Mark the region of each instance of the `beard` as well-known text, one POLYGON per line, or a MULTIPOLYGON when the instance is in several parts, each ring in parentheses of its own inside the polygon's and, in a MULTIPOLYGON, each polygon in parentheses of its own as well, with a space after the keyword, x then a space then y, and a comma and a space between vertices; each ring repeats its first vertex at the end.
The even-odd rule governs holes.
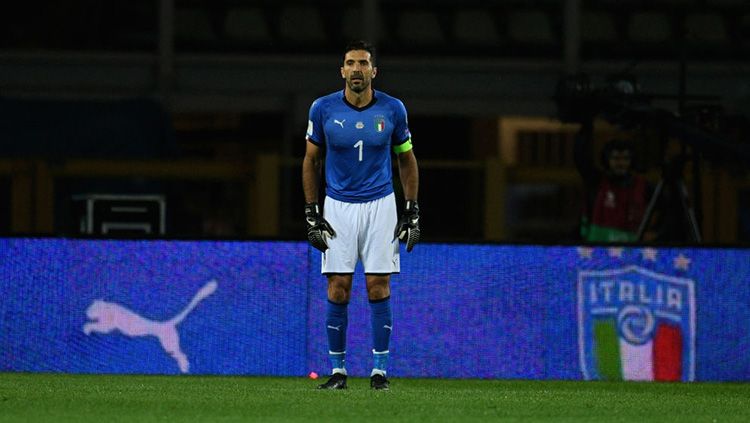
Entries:
POLYGON ((347 80, 348 87, 350 90, 356 93, 360 93, 366 90, 369 86, 369 81, 368 81, 363 78, 364 79, 359 79, 359 84, 355 84, 352 79, 347 80))

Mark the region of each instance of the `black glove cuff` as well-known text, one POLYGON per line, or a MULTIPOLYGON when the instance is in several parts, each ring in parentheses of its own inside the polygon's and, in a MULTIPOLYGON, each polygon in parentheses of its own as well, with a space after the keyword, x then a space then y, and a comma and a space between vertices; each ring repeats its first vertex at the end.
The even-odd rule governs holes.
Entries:
POLYGON ((415 213, 419 213, 419 208, 417 200, 406 200, 405 205, 405 212, 415 213))
POLYGON ((319 215, 320 213, 320 207, 318 203, 317 202, 313 202, 311 203, 306 203, 304 207, 305 215, 311 215, 315 214, 319 215))

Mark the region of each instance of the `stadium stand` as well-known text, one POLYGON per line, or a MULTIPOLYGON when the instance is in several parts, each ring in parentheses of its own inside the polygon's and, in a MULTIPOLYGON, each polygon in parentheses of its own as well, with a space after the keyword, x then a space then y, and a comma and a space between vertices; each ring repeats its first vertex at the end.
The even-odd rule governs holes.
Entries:
POLYGON ((638 12, 631 15, 628 26, 628 36, 629 40, 642 43, 662 43, 668 41, 673 36, 672 23, 669 16, 665 13, 648 11, 646 12, 638 12))
POLYGON ((521 10, 517 11, 511 11, 508 18, 509 24, 508 30, 511 39, 521 42, 535 44, 553 43, 556 37, 552 29, 549 16, 542 11, 532 10, 521 10))
POLYGON ((439 45, 445 42, 443 30, 438 18, 437 13, 431 10, 406 10, 398 14, 397 37, 401 42, 420 45, 439 45))
POLYGON ((477 8, 477 9, 460 10, 456 12, 453 23, 453 35, 458 43, 467 45, 479 46, 498 45, 501 41, 492 13, 477 8))
MULTIPOLYGON (((361 22, 363 12, 361 8, 356 6, 351 6, 343 9, 340 25, 340 38, 343 40, 348 40, 366 38, 365 29, 361 22)), ((375 23, 374 25, 376 34, 387 34, 388 31, 384 24, 384 21, 381 15, 374 17, 375 23)))
POLYGON ((584 43, 599 43, 603 44, 615 42, 619 36, 616 23, 611 14, 598 11, 584 11, 581 17, 581 38, 584 43))
POLYGON ((282 10, 279 21, 279 33, 281 38, 284 43, 289 43, 305 45, 314 44, 325 44, 328 39, 321 14, 321 10, 312 5, 288 5, 282 10))
MULTIPOLYGON (((432 55, 438 52, 443 56, 490 55, 500 58, 517 56, 542 58, 561 48, 563 7, 565 2, 549 0, 521 1, 441 0, 429 3, 412 1, 378 0, 377 42, 392 55, 432 55), (488 46, 502 47, 489 50, 488 46)), ((582 2, 581 27, 582 52, 586 58, 600 59, 671 56, 675 42, 684 42, 687 47, 696 47, 691 58, 738 60, 747 57, 750 46, 750 2, 739 0, 672 1, 631 1, 591 0, 582 2)), ((201 53, 295 53, 326 52, 354 37, 363 37, 361 2, 291 0, 281 3, 264 0, 245 2, 237 0, 208 1, 202 0, 175 1, 176 46, 178 51, 201 53)), ((158 2, 113 3, 87 7, 85 0, 73 0, 65 8, 51 7, 31 14, 27 6, 13 5, 0 18, 0 46, 22 46, 30 48, 52 49, 135 51, 151 50, 157 46, 159 10, 158 2), (23 30, 42 26, 44 31, 23 30)))
POLYGON ((688 37, 694 40, 714 43, 726 41, 727 37, 727 33, 722 16, 717 13, 691 13, 686 16, 685 21, 685 28, 688 37))
POLYGON ((228 39, 252 45, 268 45, 273 39, 268 23, 261 8, 257 7, 238 7, 228 10, 226 15, 225 26, 225 32, 228 39))

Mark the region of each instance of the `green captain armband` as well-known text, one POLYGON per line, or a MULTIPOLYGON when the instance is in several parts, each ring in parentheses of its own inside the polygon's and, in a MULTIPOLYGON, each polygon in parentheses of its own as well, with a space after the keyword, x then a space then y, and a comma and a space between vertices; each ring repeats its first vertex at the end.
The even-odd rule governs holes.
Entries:
POLYGON ((393 149, 394 153, 399 154, 406 152, 412 149, 412 145, 411 138, 409 138, 403 143, 399 145, 393 147, 393 149))

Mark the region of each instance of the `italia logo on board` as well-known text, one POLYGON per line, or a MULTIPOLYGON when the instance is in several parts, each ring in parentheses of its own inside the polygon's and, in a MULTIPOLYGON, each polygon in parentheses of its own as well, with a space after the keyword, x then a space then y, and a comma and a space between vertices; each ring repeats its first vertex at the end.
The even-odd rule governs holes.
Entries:
POLYGON ((581 247, 578 252, 585 268, 598 263, 598 269, 579 269, 577 282, 579 349, 581 370, 586 380, 693 381, 695 377, 695 343, 696 327, 695 282, 679 274, 687 272, 691 260, 682 254, 672 259, 659 257, 659 251, 653 248, 633 249, 616 248, 598 249, 581 247), (671 268, 675 274, 663 274, 642 266, 671 268), (603 256, 602 251, 607 252, 603 260, 595 254, 603 256), (624 256, 627 251, 631 257, 624 256))

